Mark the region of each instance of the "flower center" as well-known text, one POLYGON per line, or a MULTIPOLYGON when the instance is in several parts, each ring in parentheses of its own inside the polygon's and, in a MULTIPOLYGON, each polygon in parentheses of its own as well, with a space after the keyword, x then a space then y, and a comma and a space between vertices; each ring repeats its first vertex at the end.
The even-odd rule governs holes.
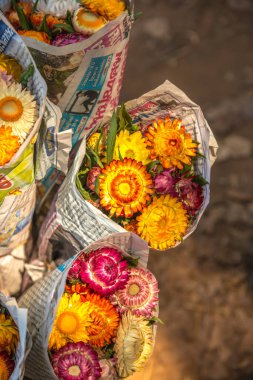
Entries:
POLYGON ((165 229, 168 223, 167 218, 166 217, 162 217, 159 221, 160 228, 163 230, 165 229))
POLYGON ((23 112, 23 107, 22 102, 18 99, 14 97, 9 96, 0 100, 0 118, 3 120, 7 122, 13 122, 19 120, 23 112))
POLYGON ((112 195, 117 201, 118 202, 126 204, 129 204, 137 199, 140 195, 143 189, 142 190, 141 182, 140 184, 141 179, 135 175, 136 174, 130 172, 128 177, 124 174, 120 174, 115 177, 112 181, 111 183, 111 187, 110 191, 112 195))
POLYGON ((66 311, 59 316, 57 323, 57 326, 60 331, 65 334, 73 334, 77 329, 79 324, 79 320, 76 314, 72 312, 66 311))
POLYGON ((131 190, 131 188, 129 184, 130 183, 125 182, 122 182, 121 185, 120 183, 118 188, 120 193, 124 195, 126 195, 130 194, 131 190))
POLYGON ((88 12, 84 10, 80 10, 77 15, 77 19, 78 23, 80 26, 91 27, 98 27, 101 25, 103 25, 103 21, 102 17, 99 17, 92 13, 88 12))
POLYGON ((72 365, 74 366, 70 366, 68 369, 68 371, 69 375, 74 376, 79 376, 81 372, 81 370, 79 366, 77 365, 72 365))
POLYGON ((133 296, 137 295, 139 293, 140 289, 140 288, 137 284, 133 283, 135 284, 131 284, 129 287, 129 294, 133 296))
POLYGON ((177 139, 170 139, 169 141, 169 145, 173 146, 172 147, 176 146, 177 142, 178 143, 177 139))
POLYGON ((135 152, 131 149, 128 149, 125 153, 125 157, 129 158, 133 158, 134 160, 135 156, 135 152))

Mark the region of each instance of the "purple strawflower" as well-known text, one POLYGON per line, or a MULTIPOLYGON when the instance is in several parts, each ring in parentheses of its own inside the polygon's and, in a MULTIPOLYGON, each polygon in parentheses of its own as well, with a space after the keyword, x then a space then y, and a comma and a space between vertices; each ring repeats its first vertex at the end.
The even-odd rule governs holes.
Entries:
POLYGON ((172 175, 175 171, 174 167, 173 169, 165 170, 156 176, 154 180, 155 184, 155 188, 158 193, 165 194, 169 194, 173 196, 176 196, 175 186, 178 180, 174 177, 172 175))
POLYGON ((176 190, 180 200, 182 203, 184 207, 189 213, 190 215, 195 216, 196 212, 201 208, 203 201, 204 197, 203 194, 203 190, 201 186, 195 182, 193 181, 193 177, 189 177, 187 178, 183 178, 179 179, 176 185, 176 190))
POLYGON ((7 72, 0 67, 0 80, 3 80, 7 85, 8 87, 13 81, 13 77, 12 75, 8 75, 7 72))
POLYGON ((81 342, 76 343, 68 343, 63 347, 53 354, 52 361, 52 365, 55 373, 59 380, 81 380, 85 379, 90 380, 96 380, 100 378, 102 370, 99 363, 98 354, 88 345, 81 342))
POLYGON ((119 289, 123 288, 128 280, 129 276, 128 271, 128 265, 127 261, 123 259, 121 252, 113 248, 109 247, 104 247, 91 252, 90 252, 86 260, 82 264, 82 268, 80 273, 80 277, 83 282, 88 284, 90 288, 99 294, 103 296, 108 296, 114 293, 119 289))
POLYGON ((81 33, 71 33, 69 34, 58 34, 54 39, 52 42, 52 45, 55 46, 64 46, 82 41, 90 37, 81 33))
POLYGON ((93 167, 89 172, 87 176, 86 184, 87 188, 95 192, 95 186, 96 178, 101 174, 101 170, 103 170, 99 167, 93 167))

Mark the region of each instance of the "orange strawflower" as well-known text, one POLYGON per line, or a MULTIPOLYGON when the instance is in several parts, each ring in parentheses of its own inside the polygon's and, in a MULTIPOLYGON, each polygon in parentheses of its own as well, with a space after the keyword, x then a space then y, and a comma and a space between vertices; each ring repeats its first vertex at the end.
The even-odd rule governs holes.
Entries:
POLYGON ((137 221, 134 219, 133 219, 128 223, 124 223, 123 227, 128 231, 130 232, 137 233, 137 221))
POLYGON ((72 285, 70 284, 66 284, 65 288, 66 292, 72 294, 76 293, 80 295, 81 300, 84 302, 86 298, 85 297, 89 291, 86 284, 77 283, 72 285))
POLYGON ((178 167, 179 169, 183 169, 183 164, 190 165, 192 157, 196 156, 198 144, 192 141, 192 137, 186 130, 184 126, 182 126, 182 121, 178 119, 171 120, 168 116, 165 120, 159 119, 149 126, 147 132, 146 131, 147 145, 151 151, 150 159, 159 159, 164 168, 170 168, 174 166, 178 167))
POLYGON ((150 195, 154 193, 151 175, 147 172, 146 168, 142 163, 130 158, 126 158, 122 161, 116 160, 111 161, 110 165, 105 166, 99 178, 100 196, 100 203, 103 208, 110 211, 110 216, 116 215, 116 217, 124 216, 127 218, 131 217, 134 213, 141 211, 147 202, 151 200, 150 195))
POLYGON ((112 338, 116 337, 117 330, 119 323, 119 316, 117 312, 115 307, 111 304, 109 300, 97 294, 87 293, 86 298, 86 302, 90 303, 91 308, 90 317, 92 319, 92 323, 90 325, 87 329, 89 337, 89 343, 97 347, 103 347, 107 343, 111 343, 112 338))
MULTIPOLYGON (((18 15, 16 11, 14 10, 9 10, 6 14, 6 16, 15 29, 19 29, 21 27, 18 15)), ((23 1, 22 0, 18 3, 19 9, 20 7, 23 11, 27 19, 28 18, 29 20, 32 10, 32 4, 31 2, 23 1)))
POLYGON ((0 166, 2 166, 9 162, 14 155, 18 150, 20 146, 19 138, 16 136, 12 135, 12 128, 7 126, 2 125, 0 128, 0 166))
POLYGON ((30 37, 39 41, 49 44, 51 44, 49 36, 44 32, 42 32, 30 30, 27 31, 19 30, 18 33, 23 36, 28 37, 30 37))
MULTIPOLYGON (((45 15, 45 13, 41 12, 36 12, 31 15, 31 22, 33 26, 37 29, 39 28, 42 22, 45 15)), ((49 28, 52 29, 53 29, 55 25, 61 23, 61 24, 65 24, 65 22, 64 20, 52 15, 47 15, 46 18, 46 22, 49 28)))

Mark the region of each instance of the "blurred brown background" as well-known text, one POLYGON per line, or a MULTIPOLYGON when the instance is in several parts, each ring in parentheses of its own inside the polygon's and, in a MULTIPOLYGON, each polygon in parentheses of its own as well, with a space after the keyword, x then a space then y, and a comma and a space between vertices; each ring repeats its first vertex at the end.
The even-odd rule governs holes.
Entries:
POLYGON ((197 231, 181 245, 167 254, 155 254, 150 259, 150 267, 160 281, 160 316, 166 325, 159 327, 154 358, 153 380, 253 380, 253 174, 252 170, 253 102, 253 0, 138 0, 136 8, 143 11, 143 16, 136 22, 132 35, 123 90, 122 99, 127 100, 137 97, 161 84, 167 78, 186 92, 188 96, 200 105, 220 145, 219 157, 212 170, 211 202, 201 221, 197 231))

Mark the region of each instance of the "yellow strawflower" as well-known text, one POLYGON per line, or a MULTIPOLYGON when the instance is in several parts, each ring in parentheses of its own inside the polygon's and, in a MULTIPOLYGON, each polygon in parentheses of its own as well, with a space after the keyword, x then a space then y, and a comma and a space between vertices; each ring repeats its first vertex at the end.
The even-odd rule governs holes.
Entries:
POLYGON ((81 341, 85 343, 89 340, 88 328, 92 323, 92 319, 90 316, 90 314, 93 309, 91 304, 87 302, 86 303, 82 302, 79 294, 70 294, 64 293, 61 299, 54 322, 53 328, 49 338, 49 349, 59 349, 63 346, 68 342, 73 342, 75 343, 81 341))
POLYGON ((13 319, 9 314, 9 316, 5 316, 5 314, 0 314, 0 351, 4 350, 8 352, 8 354, 15 353, 19 339, 19 334, 18 329, 13 319))
POLYGON ((137 226, 137 233, 145 240, 149 243, 151 248, 165 250, 175 245, 177 241, 181 241, 186 231, 188 224, 188 218, 187 213, 182 204, 177 198, 174 198, 169 195, 166 195, 159 198, 154 198, 151 204, 143 210, 141 215, 136 218, 138 223, 137 226))
POLYGON ((117 160, 121 159, 120 158, 120 154, 124 158, 130 158, 134 159, 138 162, 142 162, 143 166, 147 164, 151 161, 149 157, 150 152, 147 148, 146 142, 142 135, 140 131, 131 134, 127 129, 121 131, 117 136, 115 145, 113 158, 117 160))

